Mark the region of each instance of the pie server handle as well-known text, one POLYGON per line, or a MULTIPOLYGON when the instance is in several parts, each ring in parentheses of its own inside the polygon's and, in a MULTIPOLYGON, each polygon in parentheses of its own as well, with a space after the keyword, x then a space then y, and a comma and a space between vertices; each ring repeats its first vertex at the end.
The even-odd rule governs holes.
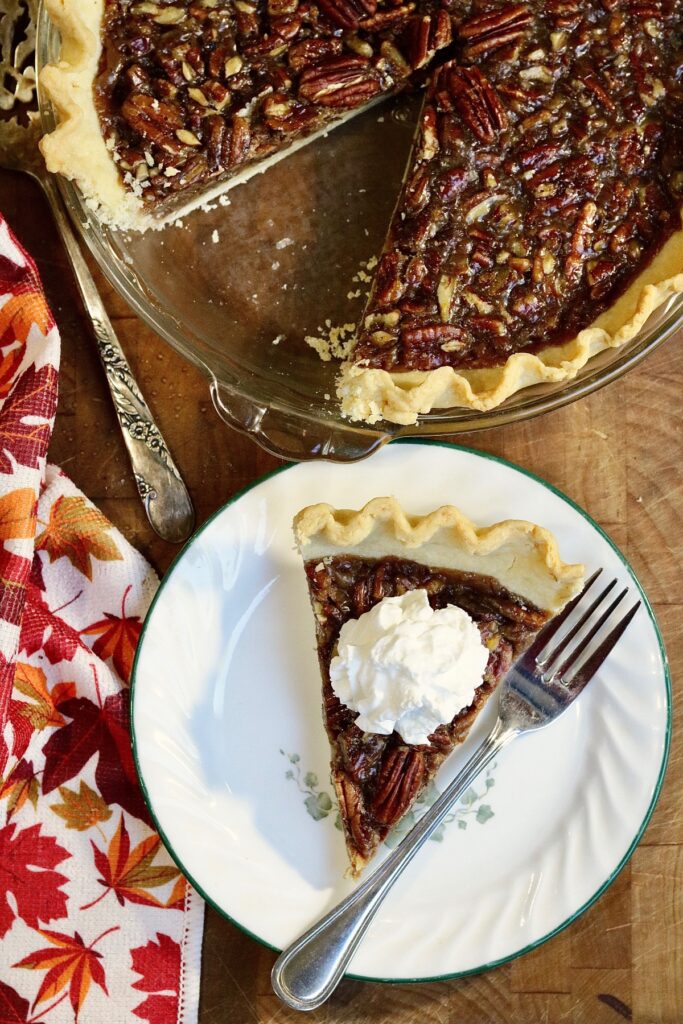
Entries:
POLYGON ((103 366, 133 471, 135 482, 151 526, 164 540, 180 544, 190 536, 194 525, 195 513, 189 494, 149 408, 140 391, 108 316, 80 248, 55 183, 51 176, 42 173, 38 179, 43 187, 74 272, 83 302, 92 322, 99 355, 103 366))
POLYGON ((481 771, 517 733, 498 722, 443 793, 375 872, 355 890, 283 952, 276 961, 271 974, 272 987, 279 999, 290 1008, 303 1011, 314 1010, 327 1000, 338 985, 380 906, 396 881, 424 843, 441 823, 461 794, 470 786, 481 771))

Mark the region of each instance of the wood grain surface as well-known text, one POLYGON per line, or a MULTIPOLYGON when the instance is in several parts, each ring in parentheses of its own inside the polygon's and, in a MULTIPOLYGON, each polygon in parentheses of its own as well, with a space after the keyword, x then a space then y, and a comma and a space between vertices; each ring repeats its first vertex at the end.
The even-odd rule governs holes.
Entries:
MULTIPOLYGON (((582 401, 536 420, 465 437, 463 443, 503 456, 539 474, 577 501, 605 528, 630 559, 652 601, 666 640, 674 684, 674 733, 669 768, 658 807, 639 847, 616 881, 582 918, 536 951, 490 972, 451 982, 394 986, 344 981, 330 1003, 306 1018, 313 1024, 368 1024, 384 1020, 403 1024, 611 1024, 683 1024, 683 746, 678 696, 683 670, 683 333, 679 333, 626 377, 582 401)), ((154 536, 142 511, 90 331, 47 209, 34 186, 15 175, 1 174, 0 209, 36 259, 62 335, 60 402, 50 456, 163 574, 177 550, 154 536)), ((205 380, 140 322, 100 276, 96 276, 109 311, 140 384, 189 487, 201 522, 232 495, 278 463, 253 443, 223 425, 212 409, 205 380)), ((274 956, 210 909, 206 910, 200 1024, 281 1024, 301 1018, 281 1007, 270 991, 269 976, 274 956)))

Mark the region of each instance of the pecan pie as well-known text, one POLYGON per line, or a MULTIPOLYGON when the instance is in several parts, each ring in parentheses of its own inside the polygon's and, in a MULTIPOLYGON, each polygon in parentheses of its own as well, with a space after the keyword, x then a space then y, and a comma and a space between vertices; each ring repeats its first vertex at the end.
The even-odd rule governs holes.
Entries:
POLYGON ((158 226, 213 196, 345 118, 421 76, 431 75, 410 164, 351 358, 337 385, 343 413, 351 419, 409 424, 431 409, 458 406, 487 411, 527 385, 572 379, 593 355, 634 338, 652 310, 683 289, 683 247, 680 210, 683 191, 683 0, 267 0, 46 0, 62 36, 62 61, 43 72, 42 84, 57 106, 61 124, 42 144, 48 167, 74 178, 103 218, 124 227, 158 226))
POLYGON ((351 418, 409 423, 434 407, 466 406, 486 411, 526 385, 572 378, 593 354, 634 337, 652 309, 683 288, 683 248, 680 211, 683 192, 683 4, 678 0, 527 0, 519 4, 475 0, 466 16, 455 24, 455 57, 434 71, 424 105, 412 160, 378 268, 353 356, 339 386, 344 409, 351 418))
POLYGON ((583 578, 583 566, 562 563, 554 537, 542 528, 523 521, 507 521, 479 530, 455 508, 447 505, 426 516, 408 517, 394 498, 374 498, 361 511, 337 510, 325 504, 308 507, 296 516, 294 530, 303 559, 316 625, 317 646, 323 685, 323 715, 332 750, 331 775, 337 796, 353 875, 360 872, 391 828, 405 815, 454 747, 465 739, 472 723, 514 659, 529 644, 539 629, 577 593, 583 578), (330 666, 342 626, 383 600, 417 589, 424 590, 434 611, 454 604, 465 610, 476 623, 489 654, 484 676, 472 703, 428 737, 428 744, 406 744, 395 730, 390 736, 364 732, 356 724, 357 714, 340 702, 330 682, 330 666))
POLYGON ((62 61, 44 70, 41 83, 56 105, 62 122, 56 132, 42 140, 48 168, 74 178, 104 219, 123 227, 157 226, 226 189, 303 142, 383 96, 400 89, 415 70, 424 67, 452 38, 451 17, 440 0, 184 0, 48 0, 48 9, 62 36, 62 61))

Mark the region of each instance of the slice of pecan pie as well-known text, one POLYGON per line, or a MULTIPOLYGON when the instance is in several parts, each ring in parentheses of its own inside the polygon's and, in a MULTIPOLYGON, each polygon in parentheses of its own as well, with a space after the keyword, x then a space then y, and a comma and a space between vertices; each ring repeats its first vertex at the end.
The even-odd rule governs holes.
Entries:
POLYGON ((303 509, 294 520, 295 535, 303 560, 316 623, 317 647, 323 683, 323 713, 332 751, 331 776, 336 791, 353 875, 363 869, 391 828, 405 815, 453 748, 465 739, 472 723, 511 664, 551 616, 558 612, 580 589, 584 566, 562 563, 554 537, 542 528, 524 521, 507 521, 479 530, 455 508, 447 505, 426 516, 407 516, 394 498, 375 498, 359 511, 337 510, 323 503, 303 509), (332 685, 330 670, 342 627, 383 601, 417 589, 425 591, 433 611, 454 605, 465 610, 477 626, 489 658, 472 703, 436 729, 423 744, 406 743, 396 730, 389 735, 363 731, 356 723, 358 714, 340 701, 332 685))
POLYGON ((352 418, 410 423, 431 408, 461 406, 487 410, 527 385, 571 379, 592 355, 633 338, 654 308, 683 288, 683 241, 680 210, 683 193, 683 4, 678 0, 532 0, 520 3, 477 1, 455 29, 457 58, 436 69, 426 97, 412 160, 378 268, 353 357, 340 382, 343 408, 352 418))
POLYGON ((61 61, 45 69, 40 82, 59 110, 60 126, 41 143, 48 168, 74 179, 103 219, 122 227, 157 226, 216 195, 304 141, 404 85, 411 73, 429 63, 435 53, 451 41, 451 19, 441 0, 226 0, 48 0, 48 10, 62 37, 61 61))

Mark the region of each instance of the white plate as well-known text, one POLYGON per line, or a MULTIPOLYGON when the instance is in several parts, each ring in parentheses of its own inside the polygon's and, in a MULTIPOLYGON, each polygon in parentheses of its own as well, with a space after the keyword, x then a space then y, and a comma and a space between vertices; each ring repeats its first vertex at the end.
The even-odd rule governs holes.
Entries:
MULTIPOLYGON (((415 514, 452 502, 480 525, 508 517, 534 520, 556 533, 564 559, 602 568, 633 588, 641 589, 628 563, 598 526, 565 496, 514 466, 474 451, 410 441, 391 445, 367 462, 343 467, 319 462, 285 467, 249 488, 222 510, 190 541, 164 580, 145 625, 133 673, 132 717, 135 752, 145 794, 166 846, 195 886, 217 909, 259 940, 278 949, 288 944, 349 891, 344 844, 330 799, 329 750, 320 712, 320 684, 306 584, 290 531, 293 514, 303 506, 323 499, 341 507, 357 507, 375 495, 393 494, 415 514)), ((569 923, 605 889, 629 857, 653 810, 665 770, 670 728, 670 685, 664 647, 647 601, 601 672, 560 721, 505 748, 487 779, 481 778, 436 842, 429 842, 394 888, 353 960, 353 974, 375 980, 430 979, 480 970, 532 948, 569 923)), ((436 777, 441 789, 491 724, 496 712, 491 701, 467 740, 436 777)))

